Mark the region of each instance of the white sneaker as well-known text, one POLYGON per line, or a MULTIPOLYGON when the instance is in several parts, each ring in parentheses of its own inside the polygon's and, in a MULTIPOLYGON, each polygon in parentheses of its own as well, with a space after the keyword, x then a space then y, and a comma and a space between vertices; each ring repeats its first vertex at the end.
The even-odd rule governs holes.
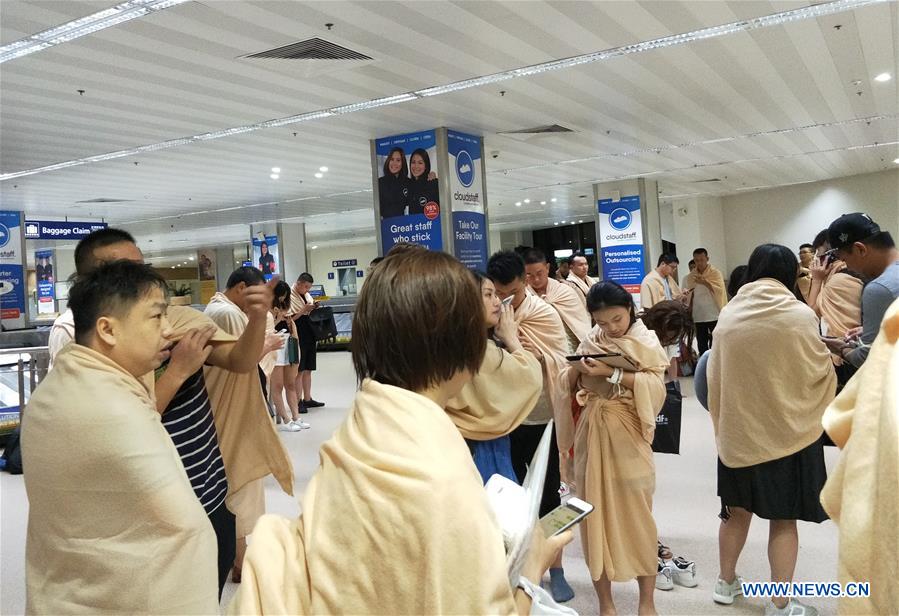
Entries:
POLYGON ((280 427, 282 431, 293 432, 297 432, 302 430, 302 428, 291 421, 283 424, 282 423, 280 427))
POLYGON ((767 604, 765 612, 766 616, 817 616, 818 612, 814 607, 803 604, 794 599, 790 599, 784 608, 777 608, 771 601, 767 604))
POLYGON ((672 578, 672 567, 667 563, 659 561, 655 585, 656 589, 665 591, 674 589, 674 584, 672 578))
POLYGON ((290 426, 291 425, 296 427, 296 431, 303 430, 311 428, 311 425, 303 421, 298 419, 299 420, 294 420, 290 422, 290 426))
POLYGON ((694 562, 688 561, 682 557, 677 557, 668 563, 672 569, 674 583, 685 587, 692 588, 698 586, 698 581, 696 577, 696 566, 694 562))
POLYGON ((717 603, 727 605, 731 605, 736 597, 742 595, 742 586, 743 580, 738 574, 732 583, 728 583, 719 578, 717 581, 713 594, 713 600, 717 603))

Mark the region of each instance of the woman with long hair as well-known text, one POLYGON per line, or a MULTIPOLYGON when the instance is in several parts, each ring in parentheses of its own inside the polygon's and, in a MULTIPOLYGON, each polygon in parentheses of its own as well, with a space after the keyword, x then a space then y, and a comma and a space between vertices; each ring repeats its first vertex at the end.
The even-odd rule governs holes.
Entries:
POLYGON ((518 326, 511 306, 502 304, 496 294, 494 282, 481 272, 473 271, 472 274, 480 288, 486 325, 487 350, 478 373, 445 408, 466 438, 476 465, 485 484, 493 474, 499 474, 513 481, 518 481, 512 464, 510 442, 508 434, 524 420, 536 404, 541 391, 542 373, 540 364, 534 355, 524 349, 518 337, 518 326), (492 430, 485 429, 487 423, 494 426, 492 430), (495 437, 484 440, 484 436, 495 437))
MULTIPOLYGON (((799 264, 793 251, 783 245, 765 244, 756 248, 749 260, 744 283, 734 299, 722 310, 716 331, 716 343, 708 361, 708 401, 718 446, 718 492, 722 506, 719 539, 720 574, 712 597, 720 604, 731 604, 742 591, 736 567, 754 515, 769 521, 768 556, 772 582, 792 582, 798 551, 797 520, 819 523, 827 519, 818 497, 826 480, 822 434, 822 415, 835 394, 836 377, 827 347, 820 338, 815 312, 793 294, 799 264)), ((816 611, 788 597, 773 597, 765 612, 769 615, 811 615, 816 611)))
POLYGON ((270 398, 277 412, 277 423, 283 424, 285 431, 295 432, 309 428, 309 424, 300 420, 298 410, 299 405, 296 384, 299 363, 298 338, 295 324, 290 313, 291 301, 291 288, 285 281, 279 281, 275 287, 272 312, 275 322, 275 331, 288 335, 285 344, 278 350, 270 381, 270 398), (285 408, 285 396, 287 403, 285 408))
POLYGON ((383 165, 383 173, 379 179, 378 188, 380 215, 382 219, 400 216, 405 214, 409 205, 409 173, 404 150, 400 147, 394 147, 389 153, 383 165))
POLYGON ((410 157, 409 206, 409 214, 425 214, 425 207, 429 204, 439 205, 439 184, 435 175, 431 170, 430 158, 426 150, 419 148, 414 151, 410 157))
POLYGON ((568 382, 582 410, 576 430, 574 451, 575 480, 578 496, 595 505, 596 509, 581 525, 584 552, 597 595, 601 614, 615 612, 610 583, 637 579, 639 588, 638 612, 643 615, 656 613, 653 596, 658 565, 658 536, 652 513, 652 501, 655 488, 655 470, 651 446, 658 414, 665 401, 665 374, 669 363, 667 354, 655 334, 636 318, 632 295, 616 282, 604 281, 594 285, 586 295, 587 308, 596 324, 577 351, 579 355, 607 354, 619 356, 608 359, 626 368, 614 367, 600 359, 583 358, 566 369, 568 382))

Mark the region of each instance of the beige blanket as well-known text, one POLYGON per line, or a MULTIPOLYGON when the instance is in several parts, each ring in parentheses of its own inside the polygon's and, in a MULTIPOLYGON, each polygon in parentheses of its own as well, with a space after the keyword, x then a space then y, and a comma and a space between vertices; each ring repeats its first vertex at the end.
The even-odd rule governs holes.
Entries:
POLYGON ((542 371, 539 361, 529 352, 523 349, 511 354, 500 348, 492 341, 488 341, 485 356, 478 373, 446 407, 446 412, 465 438, 477 440, 488 440, 501 437, 511 432, 526 418, 536 403, 542 389, 542 371))
MULTIPOLYGON (((260 379, 257 371, 239 374, 215 367, 205 367, 205 377, 229 485, 230 496, 252 481, 272 473, 286 493, 293 494, 293 471, 290 459, 276 431, 268 413, 260 379)), ((205 314, 221 328, 234 336, 240 336, 247 327, 248 317, 222 293, 217 293, 207 306, 205 314)))
POLYGON ((864 286, 863 282, 854 276, 844 273, 846 266, 843 264, 834 268, 825 280, 817 298, 817 307, 822 321, 827 325, 827 336, 842 337, 851 329, 861 326, 862 322, 861 307, 861 299, 864 286))
POLYGON ((839 527, 839 579, 844 585, 849 582, 870 582, 871 598, 840 599, 839 610, 841 614, 895 614, 899 608, 899 547, 899 345, 899 300, 888 310, 877 338, 864 365, 825 412, 822 425, 843 452, 821 494, 821 501, 827 513, 839 527))
POLYGON ((346 420, 320 450, 321 465, 304 494, 301 518, 291 521, 272 515, 263 516, 256 528, 244 562, 242 584, 228 610, 229 614, 510 614, 516 611, 507 575, 502 536, 489 507, 483 485, 464 440, 444 410, 426 398, 409 391, 368 380, 363 383, 346 420))
POLYGON ((688 274, 684 281, 684 289, 693 289, 704 281, 710 288, 711 293, 720 311, 727 303, 727 293, 723 275, 718 269, 711 265, 709 265, 703 274, 696 270, 688 274))
MULTIPOLYGON (((641 309, 646 310, 658 303, 668 299, 665 294, 664 281, 663 277, 653 268, 646 276, 641 283, 641 309)), ((671 299, 677 299, 681 292, 676 280, 670 276, 667 279, 670 287, 671 299)))
POLYGON ((574 288, 578 291, 580 296, 585 299, 590 289, 598 281, 587 275, 583 280, 574 273, 570 273, 566 281, 574 288))
POLYGON ((58 354, 54 369, 35 391, 23 416, 22 443, 25 483, 30 505, 26 549, 27 614, 158 614, 218 613, 216 538, 212 527, 192 489, 180 459, 146 388, 114 362, 86 347, 71 342, 58 354))
POLYGON ((666 394, 664 376, 668 366, 668 356, 655 335, 638 319, 625 336, 614 338, 606 337, 598 326, 593 329, 589 337, 578 349, 578 354, 619 353, 630 359, 636 366, 634 390, 622 387, 620 395, 605 378, 581 375, 578 381, 577 401, 583 408, 577 425, 574 468, 578 495, 595 506, 595 511, 583 521, 580 527, 585 556, 593 580, 598 580, 604 573, 613 581, 628 581, 638 576, 655 575, 657 564, 657 530, 652 514, 652 502, 655 485, 655 471, 651 447, 658 413, 663 406, 666 394))
POLYGON ((560 316, 549 304, 533 295, 528 295, 515 311, 515 319, 519 326, 519 333, 543 353, 543 383, 545 392, 552 407, 559 450, 564 457, 572 446, 574 439, 574 424, 571 409, 571 397, 566 382, 560 376, 569 363, 565 358, 569 351, 563 323, 560 316))
POLYGON ((571 286, 553 279, 548 279, 545 295, 539 296, 554 308, 559 314, 565 327, 572 350, 576 349, 578 344, 588 336, 592 326, 590 314, 586 310, 585 305, 579 292, 574 290, 571 286))
POLYGON ((796 285, 800 292, 803 299, 807 302, 809 298, 812 282, 810 271, 808 268, 800 267, 799 275, 797 278, 796 285))
POLYGON ((821 436, 821 416, 835 395, 836 378, 827 348, 820 339, 816 315, 808 306, 797 300, 791 291, 773 279, 762 279, 743 286, 738 294, 721 313, 715 332, 715 351, 711 353, 707 368, 709 408, 714 426, 720 459, 729 468, 741 468, 786 457, 810 445, 821 436))

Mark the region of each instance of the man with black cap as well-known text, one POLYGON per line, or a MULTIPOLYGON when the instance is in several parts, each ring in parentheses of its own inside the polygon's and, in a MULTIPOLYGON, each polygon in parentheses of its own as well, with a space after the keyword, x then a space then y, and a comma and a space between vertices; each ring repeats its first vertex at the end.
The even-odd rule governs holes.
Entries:
POLYGON ((860 367, 867 358, 869 348, 879 332, 884 315, 889 307, 899 296, 899 253, 889 232, 883 231, 866 213, 851 213, 842 216, 832 222, 828 230, 829 243, 834 256, 844 261, 849 269, 860 273, 870 280, 864 289, 862 297, 862 330, 856 344, 838 339, 826 342, 830 348, 854 366, 860 367))

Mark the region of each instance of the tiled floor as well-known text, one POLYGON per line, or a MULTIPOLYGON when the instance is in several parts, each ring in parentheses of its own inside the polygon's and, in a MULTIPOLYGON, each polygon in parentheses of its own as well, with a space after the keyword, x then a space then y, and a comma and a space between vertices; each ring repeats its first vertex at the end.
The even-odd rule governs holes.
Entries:
MULTIPOLYGON (((677 587, 673 591, 656 593, 657 608, 661 614, 680 615, 718 614, 763 614, 765 605, 762 599, 738 599, 734 606, 726 607, 712 603, 710 595, 717 573, 717 536, 719 503, 715 494, 715 446, 708 414, 691 395, 684 399, 682 456, 657 455, 656 519, 662 539, 676 552, 697 562, 700 585, 693 589, 677 587)), ((281 433, 294 462, 296 480, 294 497, 283 494, 271 478, 266 481, 267 510, 293 517, 299 514, 298 501, 318 463, 318 447, 343 419, 354 394, 356 384, 348 352, 319 354, 319 369, 314 378, 314 398, 328 403, 325 408, 312 410, 306 417, 312 428, 301 433, 281 433)), ((21 614, 24 609, 24 543, 27 515, 27 505, 22 477, 0 474, 0 614, 21 614)), ((819 525, 800 523, 800 551, 796 577, 797 581, 836 581, 837 532, 833 523, 819 525)), ((583 615, 597 613, 597 604, 578 539, 566 549, 564 562, 567 576, 578 595, 569 605, 583 615)), ((766 580, 768 575, 766 552, 767 523, 755 519, 738 570, 746 581, 766 580)), ((615 584, 617 606, 622 615, 636 612, 636 584, 615 584)), ((836 601, 828 599, 808 600, 824 614, 836 614, 836 601)), ((832 468, 837 455, 833 448, 826 448, 828 468, 832 468)), ((225 590, 224 605, 234 593, 235 586, 229 583, 225 590)), ((683 379, 685 394, 692 394, 689 380, 683 379)))

